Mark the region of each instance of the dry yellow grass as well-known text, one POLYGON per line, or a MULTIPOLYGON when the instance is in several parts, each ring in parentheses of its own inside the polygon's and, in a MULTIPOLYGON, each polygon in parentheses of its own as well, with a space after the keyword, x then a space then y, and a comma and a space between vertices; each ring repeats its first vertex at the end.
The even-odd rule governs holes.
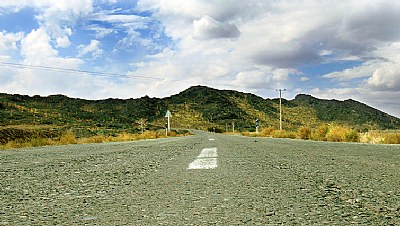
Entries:
POLYGON ((115 137, 109 136, 98 135, 86 138, 77 138, 73 132, 68 132, 62 135, 59 139, 43 138, 36 138, 26 142, 11 141, 4 145, 0 145, 0 149, 11 149, 24 148, 44 146, 59 145, 78 144, 93 143, 116 142, 132 141, 144 139, 153 139, 169 137, 175 137, 191 135, 191 133, 187 132, 182 134, 178 134, 178 133, 174 131, 169 132, 167 137, 164 131, 153 132, 155 131, 146 131, 142 134, 132 134, 124 132, 119 134, 115 137))
POLYGON ((64 144, 62 145, 69 144, 76 144, 77 142, 76 135, 72 132, 68 132, 64 134, 60 137, 60 144, 64 144))

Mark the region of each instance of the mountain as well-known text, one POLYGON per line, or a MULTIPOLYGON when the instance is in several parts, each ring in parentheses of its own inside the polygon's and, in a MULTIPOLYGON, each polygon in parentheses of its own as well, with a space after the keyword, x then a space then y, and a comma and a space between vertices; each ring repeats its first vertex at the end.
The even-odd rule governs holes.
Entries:
MULTIPOLYGON (((151 98, 147 96, 136 99, 125 99, 87 100, 72 98, 61 95, 52 95, 48 97, 4 94, 0 94, 0 127, 13 127, 42 128, 56 130, 75 130, 82 136, 89 134, 111 134, 116 131, 138 132, 138 119, 145 119, 147 127, 151 129, 163 129, 166 121, 165 114, 168 109, 172 112, 172 126, 178 128, 212 129, 218 131, 230 130, 233 122, 237 130, 254 130, 255 118, 260 119, 260 127, 270 127, 279 128, 279 99, 266 99, 252 94, 229 90, 219 90, 203 86, 195 86, 166 98, 151 98)), ((400 119, 356 101, 352 100, 339 101, 318 99, 309 95, 300 94, 293 100, 282 99, 283 128, 287 130, 295 130, 302 126, 316 127, 321 124, 332 123, 341 124, 361 129, 400 129, 400 119)))

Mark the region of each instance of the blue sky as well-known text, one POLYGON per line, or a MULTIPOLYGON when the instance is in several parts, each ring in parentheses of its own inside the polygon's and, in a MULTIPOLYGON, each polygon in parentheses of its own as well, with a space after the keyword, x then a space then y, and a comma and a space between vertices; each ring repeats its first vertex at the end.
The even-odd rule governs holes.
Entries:
POLYGON ((310 94, 319 98, 336 99, 355 99, 396 116, 400 116, 400 18, 400 2, 385 0, 320 1, 316 0, 270 0, 263 1, 221 0, 217 1, 199 0, 194 1, 178 0, 171 1, 165 0, 57 0, 2 0, 0 4, 0 92, 39 95, 63 94, 68 96, 88 99, 119 98, 135 98, 143 96, 163 97, 175 94, 193 85, 205 85, 221 89, 232 89, 256 94, 266 98, 278 97, 277 89, 286 87, 285 98, 291 99, 300 93, 310 94), (71 69, 70 72, 53 68, 71 69), (88 73, 78 71, 100 72, 88 73))

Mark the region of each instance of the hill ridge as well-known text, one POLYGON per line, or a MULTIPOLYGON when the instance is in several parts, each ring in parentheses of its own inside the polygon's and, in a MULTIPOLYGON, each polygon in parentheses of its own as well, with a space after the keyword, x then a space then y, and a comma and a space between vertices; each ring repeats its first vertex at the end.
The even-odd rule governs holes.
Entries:
MULTIPOLYGON (((139 98, 121 99, 111 98, 100 100, 88 100, 77 98, 71 98, 61 94, 52 95, 44 97, 0 93, 0 126, 27 125, 45 125, 57 127, 83 127, 113 129, 137 129, 137 120, 146 119, 148 128, 161 129, 165 124, 165 111, 171 110, 173 117, 173 126, 181 128, 207 129, 214 128, 224 131, 233 123, 238 130, 254 130, 254 122, 257 117, 262 127, 271 127, 278 128, 279 122, 279 102, 277 98, 271 99, 266 99, 251 93, 247 93, 231 90, 221 90, 205 86, 193 86, 176 94, 163 98, 152 98, 145 96, 139 98)), ((321 124, 330 123, 337 123, 361 129, 400 129, 400 119, 358 101, 350 99, 344 101, 319 99, 308 94, 299 94, 292 100, 282 99, 284 129, 295 130, 302 126, 316 127, 321 124)))

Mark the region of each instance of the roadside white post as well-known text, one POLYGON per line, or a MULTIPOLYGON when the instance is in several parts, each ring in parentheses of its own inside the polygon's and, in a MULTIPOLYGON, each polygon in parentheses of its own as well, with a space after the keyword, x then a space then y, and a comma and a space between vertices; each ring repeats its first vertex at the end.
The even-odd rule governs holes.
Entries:
POLYGON ((169 118, 168 119, 167 130, 167 132, 170 132, 170 119, 172 116, 171 112, 168 110, 167 111, 165 117, 169 118))
POLYGON ((256 134, 258 134, 259 124, 259 119, 256 119, 255 123, 256 125, 256 134))

